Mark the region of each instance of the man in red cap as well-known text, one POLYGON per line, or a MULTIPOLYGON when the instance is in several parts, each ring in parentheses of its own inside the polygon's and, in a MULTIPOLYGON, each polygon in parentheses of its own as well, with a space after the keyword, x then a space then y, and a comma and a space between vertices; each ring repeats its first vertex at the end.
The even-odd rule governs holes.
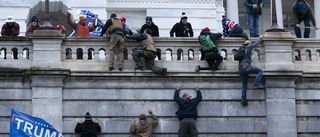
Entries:
POLYGON ((126 25, 126 18, 125 17, 121 17, 120 20, 124 25, 124 30, 123 28, 125 36, 133 35, 133 33, 128 25, 126 25))
POLYGON ((222 61, 223 61, 223 57, 218 53, 217 44, 217 39, 222 37, 222 34, 220 33, 211 33, 209 28, 207 27, 203 29, 200 34, 199 39, 200 42, 202 47, 201 50, 202 55, 207 62, 209 66, 210 67, 200 67, 200 65, 197 65, 195 69, 196 73, 197 72, 200 70, 220 70, 219 66, 222 61), (212 45, 211 47, 213 48, 205 48, 209 42, 212 45))
POLYGON ((101 132, 101 128, 99 124, 98 125, 98 120, 92 121, 92 116, 88 111, 85 116, 85 122, 84 120, 83 124, 81 120, 79 120, 75 128, 75 132, 78 133, 82 134, 81 135, 80 137, 97 137, 98 132, 101 132))

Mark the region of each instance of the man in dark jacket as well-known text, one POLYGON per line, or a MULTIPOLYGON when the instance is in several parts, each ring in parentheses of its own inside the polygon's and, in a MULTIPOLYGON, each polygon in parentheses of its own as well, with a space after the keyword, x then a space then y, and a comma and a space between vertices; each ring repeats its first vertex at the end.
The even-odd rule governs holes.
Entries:
POLYGON ((188 19, 184 12, 183 11, 180 22, 176 23, 172 28, 170 32, 170 37, 173 37, 174 32, 175 34, 175 36, 178 37, 193 37, 193 30, 191 24, 186 20, 188 19))
POLYGON ((110 39, 109 56, 109 69, 110 71, 114 70, 113 63, 114 65, 114 56, 115 52, 117 55, 119 72, 123 70, 124 54, 123 55, 124 46, 124 32, 123 30, 125 27, 117 17, 116 13, 112 12, 110 16, 110 19, 107 20, 104 26, 100 35, 102 37, 107 30, 108 30, 110 35, 111 35, 110 39))
POLYGON ((197 117, 198 116, 196 107, 202 99, 202 96, 201 91, 200 91, 198 86, 195 86, 194 88, 197 92, 197 97, 192 99, 191 100, 191 96, 186 93, 183 94, 182 98, 179 97, 179 93, 181 89, 180 86, 177 86, 174 95, 174 99, 177 103, 179 106, 178 110, 176 113, 180 120, 181 121, 179 129, 178 134, 179 137, 187 137, 185 136, 197 137, 198 133, 198 131, 195 124, 197 117))
POLYGON ((8 16, 6 22, 2 27, 1 31, 1 35, 8 36, 17 36, 19 35, 20 27, 18 23, 17 24, 13 18, 13 16, 8 16))
POLYGON ((256 90, 257 89, 263 89, 264 87, 263 85, 259 85, 262 77, 263 71, 263 70, 257 67, 251 65, 251 61, 252 51, 262 40, 263 35, 261 35, 259 39, 253 44, 249 40, 245 41, 244 45, 246 45, 246 52, 247 52, 243 59, 239 62, 239 72, 243 83, 242 90, 241 104, 244 106, 247 106, 248 104, 246 98, 247 86, 248 80, 247 82, 248 76, 249 74, 253 74, 251 73, 257 74, 256 78, 254 82, 253 88, 256 90))
POLYGON ((101 132, 101 127, 99 125, 97 120, 96 119, 93 123, 92 118, 92 116, 88 111, 85 116, 85 120, 82 124, 81 120, 79 120, 75 128, 75 132, 81 134, 81 137, 97 137, 97 133, 100 132, 101 132))
MULTIPOLYGON (((204 54, 204 58, 207 62, 209 66, 210 67, 202 67, 201 69, 200 65, 197 65, 195 69, 196 73, 197 72, 200 70, 220 70, 219 67, 220 63, 223 61, 223 57, 218 53, 218 51, 217 47, 214 47, 212 50, 208 51, 203 51, 201 48, 201 52, 203 56, 204 54)), ((200 37, 204 35, 209 35, 211 40, 214 44, 215 45, 217 45, 217 39, 222 37, 222 34, 220 33, 211 33, 209 28, 207 27, 203 29, 200 34, 199 40, 200 42, 200 37)))
POLYGON ((263 7, 264 3, 264 0, 244 0, 244 5, 246 8, 247 18, 248 24, 250 35, 250 37, 259 37, 259 16, 261 15, 261 11, 263 7))
POLYGON ((146 24, 145 24, 140 28, 142 29, 137 29, 137 32, 141 34, 144 33, 145 29, 149 28, 149 30, 150 28, 152 32, 151 36, 154 37, 159 37, 159 31, 158 26, 153 23, 152 18, 151 16, 147 16, 146 19, 146 24))
POLYGON ((309 4, 304 0, 297 0, 293 6, 292 10, 294 22, 295 22, 294 30, 297 38, 301 38, 301 35, 300 24, 303 20, 305 25, 304 38, 309 38, 310 30, 310 19, 313 25, 314 25, 316 30, 318 30, 318 27, 316 26, 316 22, 311 8, 309 4))

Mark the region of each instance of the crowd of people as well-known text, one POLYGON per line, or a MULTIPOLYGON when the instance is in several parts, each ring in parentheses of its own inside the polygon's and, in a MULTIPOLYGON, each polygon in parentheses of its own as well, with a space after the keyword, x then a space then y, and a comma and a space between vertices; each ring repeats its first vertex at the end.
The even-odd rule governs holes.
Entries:
MULTIPOLYGON (((181 90, 181 86, 177 86, 173 98, 179 106, 177 111, 175 113, 181 122, 179 127, 178 134, 179 137, 198 137, 198 131, 196 127, 196 120, 198 116, 197 110, 197 106, 202 99, 202 95, 200 90, 198 86, 194 86, 197 96, 194 98, 187 93, 184 93, 181 98, 179 95, 181 90)), ((151 121, 147 121, 147 117, 145 114, 141 114, 137 123, 133 120, 131 120, 131 126, 129 130, 130 134, 134 134, 138 137, 152 137, 152 131, 159 121, 156 116, 150 108, 147 112, 150 114, 153 120, 151 121)), ((89 112, 86 112, 84 122, 79 120, 75 128, 75 132, 81 134, 81 137, 97 137, 97 134, 102 130, 99 124, 97 119, 93 121, 92 116, 89 112)))

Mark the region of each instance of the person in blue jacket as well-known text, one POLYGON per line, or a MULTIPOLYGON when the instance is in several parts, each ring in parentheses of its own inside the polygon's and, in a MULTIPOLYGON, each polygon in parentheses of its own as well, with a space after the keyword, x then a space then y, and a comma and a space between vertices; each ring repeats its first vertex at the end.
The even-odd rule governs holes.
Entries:
POLYGON ((195 86, 194 88, 197 92, 197 97, 195 98, 191 98, 191 96, 189 94, 185 93, 182 95, 182 98, 179 97, 179 93, 181 89, 180 86, 177 86, 174 95, 174 99, 177 103, 179 106, 178 110, 176 113, 179 118, 180 122, 181 121, 179 129, 178 134, 179 137, 184 137, 188 136, 193 137, 197 137, 198 133, 195 122, 196 122, 197 116, 198 116, 196 107, 202 99, 202 96, 201 91, 200 91, 198 86, 195 86))

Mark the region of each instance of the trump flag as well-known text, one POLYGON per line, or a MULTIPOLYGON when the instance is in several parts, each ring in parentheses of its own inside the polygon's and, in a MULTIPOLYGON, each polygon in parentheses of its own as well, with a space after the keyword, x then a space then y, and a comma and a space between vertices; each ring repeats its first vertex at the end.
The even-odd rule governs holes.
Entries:
POLYGON ((53 126, 44 120, 39 118, 28 115, 20 112, 13 109, 11 109, 10 129, 10 137, 63 137, 53 126))

